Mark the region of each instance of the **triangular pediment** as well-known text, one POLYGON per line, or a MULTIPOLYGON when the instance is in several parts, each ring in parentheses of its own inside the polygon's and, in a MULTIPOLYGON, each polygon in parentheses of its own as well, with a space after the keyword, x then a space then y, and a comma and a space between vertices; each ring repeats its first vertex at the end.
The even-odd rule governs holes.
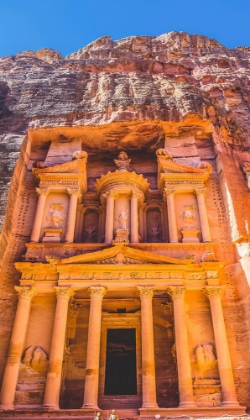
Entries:
POLYGON ((192 264, 192 259, 178 259, 134 248, 124 245, 116 245, 100 251, 96 251, 91 253, 87 253, 63 259, 58 259, 52 256, 46 256, 47 261, 53 265, 64 264, 133 264, 174 264, 183 265, 192 264))

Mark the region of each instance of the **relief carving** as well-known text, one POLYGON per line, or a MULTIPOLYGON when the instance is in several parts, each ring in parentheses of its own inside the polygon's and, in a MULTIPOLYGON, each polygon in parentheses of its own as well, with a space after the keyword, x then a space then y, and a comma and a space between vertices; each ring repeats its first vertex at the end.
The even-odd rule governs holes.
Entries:
POLYGON ((194 212, 193 214, 194 206, 192 205, 186 205, 182 207, 184 207, 184 210, 180 217, 182 220, 184 224, 189 225, 193 224, 195 217, 194 212))
POLYGON ((85 240, 86 243, 92 243, 96 242, 97 228, 93 225, 86 227, 84 232, 85 240))
POLYGON ((127 153, 123 151, 122 150, 119 154, 117 159, 114 159, 114 162, 119 171, 124 172, 128 171, 131 172, 132 170, 130 166, 131 159, 129 159, 127 153))
POLYGON ((167 158, 172 160, 173 159, 172 156, 166 149, 161 148, 156 151, 156 156, 163 156, 167 158))
POLYGON ((52 227, 59 228, 64 219, 62 216, 62 213, 58 210, 62 210, 63 209, 63 205, 61 204, 51 204, 50 207, 50 216, 49 216, 45 219, 50 222, 51 222, 52 227))
POLYGON ((209 343, 205 343, 202 345, 198 345, 195 350, 196 359, 197 365, 199 370, 202 375, 205 371, 213 369, 217 366, 217 360, 214 354, 214 352, 213 345, 209 343))
POLYGON ((119 215, 118 217, 119 227, 121 229, 127 229, 127 224, 128 216, 126 211, 122 210, 119 215))
POLYGON ((39 346, 35 347, 36 346, 32 345, 25 350, 24 355, 22 362, 27 368, 31 368, 36 371, 40 372, 47 371, 48 357, 47 353, 43 350, 43 348, 39 346))

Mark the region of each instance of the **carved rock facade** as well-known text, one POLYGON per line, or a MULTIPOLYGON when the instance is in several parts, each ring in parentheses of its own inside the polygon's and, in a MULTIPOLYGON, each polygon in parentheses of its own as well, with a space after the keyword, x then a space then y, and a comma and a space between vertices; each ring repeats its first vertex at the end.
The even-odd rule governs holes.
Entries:
MULTIPOLYGON (((85 97, 80 99, 79 78, 73 96, 74 119, 68 108, 68 90, 46 117, 33 118, 27 104, 22 130, 28 128, 13 177, 2 235, 2 317, 5 321, 1 330, 3 358, 0 366, 2 382, 0 417, 5 418, 7 410, 25 410, 25 416, 31 416, 31 407, 37 411, 55 410, 58 416, 71 409, 70 416, 93 416, 96 411, 116 409, 123 416, 214 416, 243 414, 249 404, 250 367, 248 361, 249 329, 246 315, 249 309, 249 231, 250 221, 248 184, 250 156, 247 147, 247 113, 244 134, 237 124, 242 121, 237 110, 247 108, 243 84, 241 93, 230 85, 241 78, 239 67, 246 69, 247 50, 228 51, 217 43, 206 38, 173 33, 157 37, 132 38, 116 42, 103 38, 65 59, 56 54, 21 54, 15 59, 5 57, 4 78, 18 61, 33 63, 56 76, 66 67, 73 75, 79 65, 85 76, 85 97), (62 109, 72 126, 66 127, 62 109)), ((22 106, 9 100, 9 109, 5 108, 2 129, 7 140, 11 129, 21 133, 13 111, 22 113, 22 106)), ((38 98, 32 112, 42 114, 38 98)))

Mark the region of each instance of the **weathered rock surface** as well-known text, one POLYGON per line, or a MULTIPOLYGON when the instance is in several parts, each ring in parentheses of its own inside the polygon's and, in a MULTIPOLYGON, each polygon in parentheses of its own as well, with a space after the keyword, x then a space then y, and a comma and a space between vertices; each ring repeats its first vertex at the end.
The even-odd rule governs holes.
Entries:
POLYGON ((250 127, 249 101, 250 77, 250 49, 243 47, 229 50, 214 40, 203 36, 172 32, 156 37, 130 37, 114 42, 109 36, 98 39, 84 48, 64 58, 56 51, 45 48, 36 52, 28 51, 19 53, 15 56, 0 57, 0 121, 1 203, 0 217, 2 222, 5 211, 9 186, 24 134, 28 128, 59 125, 99 125, 117 121, 147 120, 184 121, 188 118, 202 119, 208 117, 227 143, 248 147, 250 127))
MULTIPOLYGON (((162 147, 167 137, 168 150, 179 162, 197 166, 200 161, 210 161, 213 167, 210 189, 207 196, 209 219, 211 224, 217 258, 227 264, 225 277, 226 291, 224 310, 238 395, 241 404, 249 405, 249 356, 250 330, 248 321, 250 272, 249 252, 250 200, 246 177, 247 171, 243 172, 244 162, 250 162, 250 49, 245 47, 229 50, 214 40, 201 36, 173 32, 157 37, 132 37, 116 41, 108 37, 102 37, 75 53, 63 58, 59 52, 44 48, 36 52, 28 51, 0 59, 0 219, 1 225, 6 214, 0 247, 0 257, 4 259, 0 286, 2 301, 0 315, 3 326, 1 330, 0 377, 4 369, 15 310, 13 285, 18 284, 19 275, 12 265, 26 252, 25 243, 29 240, 36 208, 35 183, 31 170, 33 161, 67 160, 72 154, 70 142, 77 139, 82 147, 89 153, 90 193, 94 191, 94 183, 101 174, 97 173, 99 158, 94 157, 95 150, 101 150, 106 172, 113 169, 104 161, 119 147, 137 153, 132 163, 143 169, 154 189, 152 172, 157 169, 150 167, 148 153, 162 147), (28 129, 34 146, 27 158, 29 139, 25 136, 28 129), (47 156, 50 143, 54 147, 52 156, 47 156), (76 127, 71 130, 60 126, 76 127)), ((52 303, 50 308, 46 308, 46 316, 53 318, 52 303)), ((157 347, 156 352, 160 360, 163 356, 163 350, 157 347)), ((158 338, 165 334, 159 325, 158 338)), ((82 322, 82 331, 87 326, 82 322)))

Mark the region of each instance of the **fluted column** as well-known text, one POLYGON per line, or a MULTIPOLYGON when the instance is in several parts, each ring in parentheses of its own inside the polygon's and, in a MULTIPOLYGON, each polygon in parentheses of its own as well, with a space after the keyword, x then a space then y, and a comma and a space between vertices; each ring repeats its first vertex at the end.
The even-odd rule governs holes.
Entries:
POLYGON ((15 394, 19 371, 20 363, 28 325, 32 298, 34 295, 34 288, 22 287, 19 286, 15 288, 18 293, 19 298, 10 343, 6 365, 2 384, 1 395, 1 408, 9 410, 14 408, 14 402, 15 394))
POLYGON ((66 233, 65 238, 65 242, 72 243, 74 240, 75 224, 76 220, 77 202, 78 198, 80 194, 79 190, 72 189, 68 188, 67 191, 70 196, 69 205, 68 215, 67 220, 66 233))
POLYGON ((170 286, 167 290, 168 294, 171 295, 173 301, 174 315, 175 340, 177 359, 178 378, 179 394, 180 402, 179 407, 182 408, 196 407, 194 402, 192 382, 191 369, 190 357, 188 339, 186 320, 185 305, 184 299, 185 295, 185 287, 179 286, 170 286))
POLYGON ((211 242, 211 238, 210 229, 208 221, 207 211, 206 206, 205 199, 205 195, 206 189, 204 188, 205 189, 197 188, 199 189, 195 189, 195 192, 197 197, 198 207, 199 211, 201 228, 202 234, 203 242, 211 242))
POLYGON ((176 218, 175 208, 174 193, 174 189, 165 188, 164 191, 166 198, 167 202, 168 220, 169 226, 169 230, 170 242, 173 243, 177 243, 178 241, 177 225, 176 218))
POLYGON ((222 406, 232 407, 239 406, 237 399, 232 367, 225 324, 224 319, 221 301, 221 295, 225 287, 215 286, 206 286, 203 293, 209 298, 212 318, 215 341, 216 350, 221 384, 222 392, 222 406))
POLYGON ((140 293, 141 303, 141 331, 142 353, 142 408, 151 408, 158 407, 156 400, 156 390, 155 367, 154 344, 153 319, 153 315, 152 300, 155 288, 151 287, 137 286, 140 293))
POLYGON ((58 409, 59 407, 59 402, 61 382, 65 339, 67 320, 69 301, 70 297, 75 293, 70 287, 55 287, 57 297, 57 301, 52 336, 49 359, 49 363, 45 391, 43 408, 58 409))
POLYGON ((131 232, 130 236, 131 240, 131 243, 137 243, 139 242, 138 227, 138 206, 139 194, 132 192, 131 201, 131 232))
POLYGON ((30 240, 32 242, 39 242, 40 235, 43 218, 46 200, 46 198, 49 192, 48 189, 36 188, 36 191, 39 196, 36 211, 32 232, 30 240))
POLYGON ((98 396, 99 374, 100 345, 101 333, 101 325, 102 303, 102 299, 106 292, 106 288, 97 286, 97 287, 94 286, 89 288, 90 296, 91 296, 90 305, 89 323, 88 332, 87 353, 86 364, 86 369, 85 384, 83 408, 89 408, 98 409, 98 396))
POLYGON ((115 198, 116 194, 112 191, 109 191, 111 192, 107 194, 106 214, 105 234, 105 243, 110 244, 112 244, 113 239, 114 219, 114 206, 115 198))

